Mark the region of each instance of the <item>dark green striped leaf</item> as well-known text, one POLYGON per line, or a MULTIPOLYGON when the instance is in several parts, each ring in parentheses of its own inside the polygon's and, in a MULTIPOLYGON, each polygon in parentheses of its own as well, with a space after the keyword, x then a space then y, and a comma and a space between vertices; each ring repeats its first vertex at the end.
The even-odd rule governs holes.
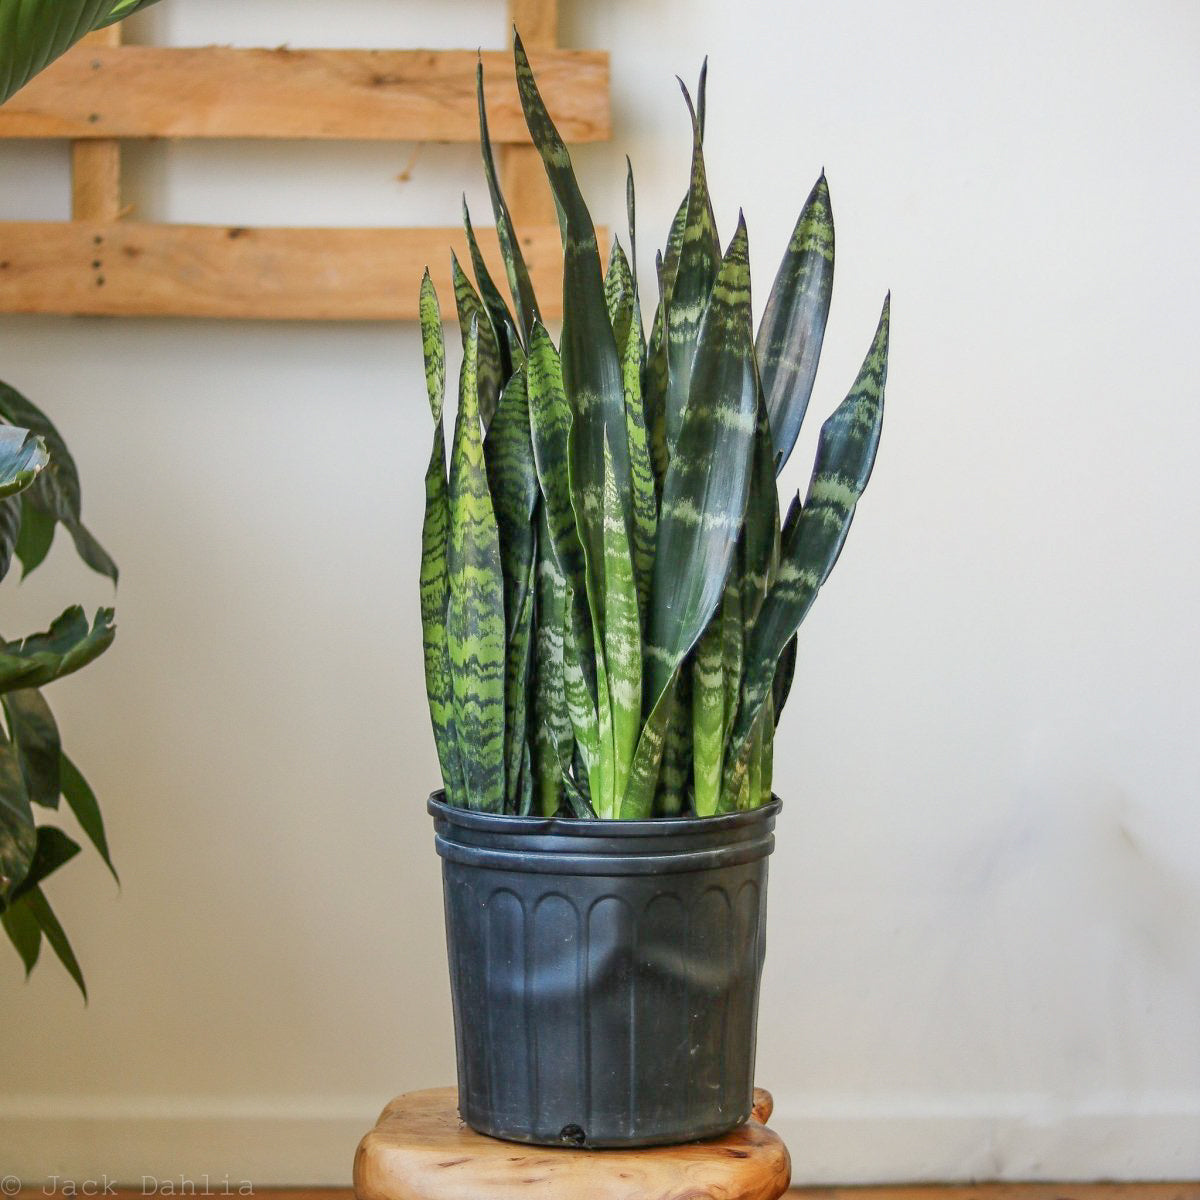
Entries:
POLYGON ((499 353, 501 379, 507 382, 515 368, 515 356, 519 351, 521 342, 512 317, 504 300, 493 280, 478 244, 472 224, 465 195, 462 200, 463 222, 479 294, 485 309, 499 353))
POLYGON ((478 343, 476 371, 478 379, 478 405, 484 429, 489 426, 494 415, 505 380, 498 344, 485 308, 477 292, 458 262, 457 258, 452 252, 452 274, 459 325, 464 351, 472 322, 478 322, 477 339, 478 343))
POLYGON ((629 325, 623 349, 622 360, 630 466, 630 506, 631 510, 630 543, 642 627, 644 631, 649 615, 658 518, 658 497, 645 424, 641 387, 645 349, 642 332, 640 307, 635 290, 629 325))
POLYGON ((664 325, 667 367, 665 414, 668 448, 672 455, 684 420, 684 410, 690 399, 690 386, 701 326, 721 263, 721 253, 706 178, 699 123, 686 87, 680 82, 693 127, 693 149, 691 178, 677 267, 669 283, 670 290, 664 325))
POLYGON ((564 254, 564 317, 562 326, 561 357, 564 388, 572 415, 570 466, 573 494, 590 499, 580 519, 583 541, 592 563, 600 563, 604 552, 600 513, 605 436, 609 441, 617 480, 626 481, 630 473, 621 364, 605 304, 602 273, 594 226, 572 170, 570 156, 543 103, 519 37, 514 38, 517 81, 526 120, 533 142, 541 155, 559 210, 564 254))
POLYGON ((823 172, 811 192, 798 219, 769 296, 756 341, 756 354, 769 413, 778 469, 787 461, 795 444, 810 400, 829 311, 834 267, 834 228, 826 180, 823 172))
POLYGON ((510 213, 500 188, 488 131, 483 85, 483 69, 481 57, 476 67, 477 103, 479 116, 482 154, 496 225, 497 233, 518 321, 527 347, 535 321, 540 320, 540 315, 527 268, 510 213))
POLYGON ((885 302, 873 343, 850 393, 822 427, 814 469, 803 509, 791 508, 784 532, 779 569, 748 642, 746 678, 732 741, 734 752, 726 766, 726 788, 738 793, 749 765, 753 729, 772 690, 780 657, 803 620, 840 554, 858 501, 869 480, 881 432, 886 379, 890 301, 885 302))
POLYGON ((505 660, 504 595, 496 519, 487 482, 476 387, 480 320, 473 318, 469 330, 462 372, 449 480, 449 512, 447 640, 451 667, 456 731, 467 805, 474 809, 499 813, 504 810, 505 660))
POLYGON ((535 567, 535 512, 539 493, 532 449, 525 366, 520 365, 507 384, 484 444, 488 480, 497 522, 504 587, 506 638, 506 799, 511 808, 519 808, 520 776, 526 738, 526 713, 533 642, 535 567))
POLYGON ((664 484, 659 522, 648 645, 650 701, 653 705, 710 620, 723 590, 746 507, 757 402, 751 331, 750 286, 745 222, 741 219, 723 262, 700 330, 695 383, 664 484))
POLYGON ((425 680, 432 726, 447 802, 464 806, 462 774, 459 760, 446 623, 449 592, 447 561, 449 522, 449 499, 446 475, 443 421, 445 386, 445 352, 439 302, 427 270, 421 284, 419 309, 427 390, 434 426, 431 450, 425 478, 425 510, 422 531, 422 553, 419 582, 425 680))

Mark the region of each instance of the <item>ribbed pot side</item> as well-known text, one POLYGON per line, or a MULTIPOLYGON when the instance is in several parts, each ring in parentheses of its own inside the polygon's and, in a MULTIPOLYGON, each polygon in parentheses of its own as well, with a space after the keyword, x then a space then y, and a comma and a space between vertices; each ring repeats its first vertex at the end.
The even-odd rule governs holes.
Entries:
POLYGON ((717 817, 629 822, 496 816, 448 807, 435 792, 429 799, 443 871, 447 939, 456 1037, 460 1112, 470 1127, 495 1137, 542 1144, 599 1147, 668 1144, 715 1136, 740 1125, 751 1112, 759 984, 765 948, 767 864, 779 800, 757 810, 717 817))

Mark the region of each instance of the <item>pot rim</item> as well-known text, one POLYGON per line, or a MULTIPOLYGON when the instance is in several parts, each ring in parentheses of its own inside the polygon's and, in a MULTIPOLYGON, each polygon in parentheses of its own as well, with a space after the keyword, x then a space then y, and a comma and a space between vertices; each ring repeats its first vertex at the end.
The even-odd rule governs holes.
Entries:
POLYGON ((704 817, 696 815, 642 819, 551 817, 489 813, 452 806, 444 801, 444 788, 429 793, 427 808, 428 813, 464 828, 495 833, 508 833, 528 836, 581 837, 644 837, 676 834, 715 833, 739 829, 776 816, 782 810, 782 801, 774 794, 768 803, 755 809, 704 817))

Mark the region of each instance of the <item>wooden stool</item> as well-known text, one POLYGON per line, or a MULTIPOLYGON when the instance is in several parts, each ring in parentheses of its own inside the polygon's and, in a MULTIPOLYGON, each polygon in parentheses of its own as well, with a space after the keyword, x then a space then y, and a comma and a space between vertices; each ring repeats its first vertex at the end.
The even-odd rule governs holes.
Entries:
POLYGON ((354 1188, 357 1200, 552 1200, 777 1200, 790 1186, 790 1157, 780 1137, 764 1126, 774 1105, 768 1092, 756 1088, 754 1114, 745 1125, 723 1137, 684 1145, 626 1150, 581 1150, 535 1146, 497 1140, 471 1131, 458 1116, 456 1088, 441 1088, 408 1093, 392 1101, 358 1147, 354 1167, 354 1188))

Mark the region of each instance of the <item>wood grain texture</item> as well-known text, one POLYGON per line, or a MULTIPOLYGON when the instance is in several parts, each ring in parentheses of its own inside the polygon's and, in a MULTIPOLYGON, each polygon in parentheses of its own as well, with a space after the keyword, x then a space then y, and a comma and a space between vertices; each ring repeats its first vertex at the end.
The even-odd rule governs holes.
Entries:
MULTIPOLYGON (((117 220, 121 209, 120 144, 114 139, 74 140, 71 150, 72 219, 108 222, 117 220)), ((122 26, 118 23, 86 35, 80 43, 83 48, 111 47, 120 45, 122 26)))
MULTIPOLYGON (((445 310, 453 295, 449 264, 452 247, 463 261, 469 260, 463 232, 457 228, 255 228, 83 222, 0 222, 0 312, 98 315, 333 320, 415 319, 420 278, 428 264, 445 310)), ((520 240, 545 316, 560 317, 562 294, 560 241, 557 227, 525 228, 520 240)), ((495 278, 504 276, 494 230, 479 229, 478 237, 495 278)))
MULTIPOLYGON (((50 66, 0 108, 0 138, 89 138, 146 137, 390 140, 474 142, 478 136, 475 90, 476 51, 235 49, 215 46, 196 48, 80 45, 50 66)), ((607 53, 540 48, 530 54, 549 108, 567 142, 603 141, 611 136, 607 53)), ((483 58, 489 81, 489 125, 496 143, 529 142, 508 52, 485 52, 483 58)))
POLYGON ((544 1200, 775 1200, 787 1190, 790 1172, 788 1152, 777 1135, 754 1119, 725 1137, 688 1145, 645 1149, 591 1151, 528 1146, 487 1138, 464 1127, 457 1113, 457 1090, 446 1088, 410 1093, 392 1101, 359 1146, 353 1169, 357 1200, 502 1200, 533 1195, 544 1200))

